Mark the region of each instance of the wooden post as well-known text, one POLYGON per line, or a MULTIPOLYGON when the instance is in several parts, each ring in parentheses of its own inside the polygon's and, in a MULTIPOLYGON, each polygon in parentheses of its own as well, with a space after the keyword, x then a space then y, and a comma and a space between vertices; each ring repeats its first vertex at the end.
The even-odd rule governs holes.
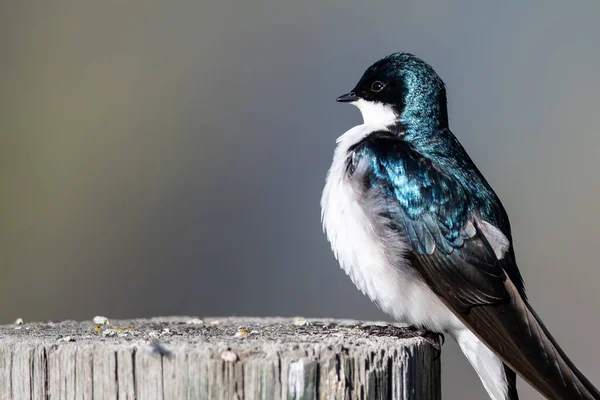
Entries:
POLYGON ((32 323, 0 326, 0 399, 166 399, 245 399, 419 399, 440 400, 439 336, 393 325, 343 320, 315 320, 272 318, 204 318, 169 317, 137 320, 118 320, 99 325, 89 322, 32 323))

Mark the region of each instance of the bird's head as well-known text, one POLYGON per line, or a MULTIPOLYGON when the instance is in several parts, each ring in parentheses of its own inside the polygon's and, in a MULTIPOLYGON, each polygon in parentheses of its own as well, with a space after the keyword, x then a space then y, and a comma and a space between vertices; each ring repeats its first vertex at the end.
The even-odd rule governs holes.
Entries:
POLYGON ((352 91, 337 98, 337 102, 346 102, 356 105, 361 112, 365 123, 386 124, 400 123, 408 126, 416 124, 439 125, 447 125, 446 93, 444 83, 431 66, 420 59, 408 53, 394 53, 378 61, 368 68, 352 91))

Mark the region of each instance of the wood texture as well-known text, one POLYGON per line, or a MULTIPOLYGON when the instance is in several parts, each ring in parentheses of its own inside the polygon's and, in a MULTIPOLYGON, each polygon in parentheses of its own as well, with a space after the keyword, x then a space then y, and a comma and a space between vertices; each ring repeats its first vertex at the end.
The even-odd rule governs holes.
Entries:
POLYGON ((300 320, 273 318, 208 318, 201 320, 183 317, 141 320, 119 320, 100 326, 87 322, 36 323, 0 326, 0 399, 7 399, 245 399, 391 399, 440 400, 439 336, 392 325, 343 320, 300 320))

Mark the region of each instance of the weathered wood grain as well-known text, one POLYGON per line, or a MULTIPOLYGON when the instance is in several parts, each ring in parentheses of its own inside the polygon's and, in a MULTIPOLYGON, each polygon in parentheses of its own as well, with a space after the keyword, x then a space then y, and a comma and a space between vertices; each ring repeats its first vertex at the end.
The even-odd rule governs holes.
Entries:
POLYGON ((439 336, 391 325, 344 320, 299 320, 276 318, 207 318, 191 324, 192 318, 170 317, 144 320, 119 320, 100 326, 87 322, 36 323, 0 326, 0 399, 170 399, 391 399, 440 400, 439 336))

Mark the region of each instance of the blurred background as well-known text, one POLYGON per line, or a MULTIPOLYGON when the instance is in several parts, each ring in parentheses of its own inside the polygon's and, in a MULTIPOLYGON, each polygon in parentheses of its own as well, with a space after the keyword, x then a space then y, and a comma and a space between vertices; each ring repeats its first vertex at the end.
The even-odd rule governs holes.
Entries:
MULTIPOLYGON (((600 350, 595 339, 600 325, 600 263, 595 256, 600 243, 600 178, 597 163, 600 146, 600 132, 597 127, 600 86, 600 5, 597 1, 455 2, 313 0, 286 2, 275 0, 201 2, 193 1, 66 1, 2 2, 0 13, 0 321, 87 319, 99 314, 112 318, 169 315, 228 315, 334 317, 385 320, 386 316, 358 292, 334 259, 321 228, 319 199, 338 135, 362 121, 357 109, 334 103, 336 97, 352 88, 368 65, 391 52, 409 51, 431 63, 448 85, 451 127, 503 200, 511 218, 518 259, 532 303, 565 350, 594 383, 600 384, 600 350)), ((486 398, 483 388, 455 344, 448 340, 443 353, 443 385, 446 399, 486 398)), ((541 398, 521 382, 522 399, 541 398)))

